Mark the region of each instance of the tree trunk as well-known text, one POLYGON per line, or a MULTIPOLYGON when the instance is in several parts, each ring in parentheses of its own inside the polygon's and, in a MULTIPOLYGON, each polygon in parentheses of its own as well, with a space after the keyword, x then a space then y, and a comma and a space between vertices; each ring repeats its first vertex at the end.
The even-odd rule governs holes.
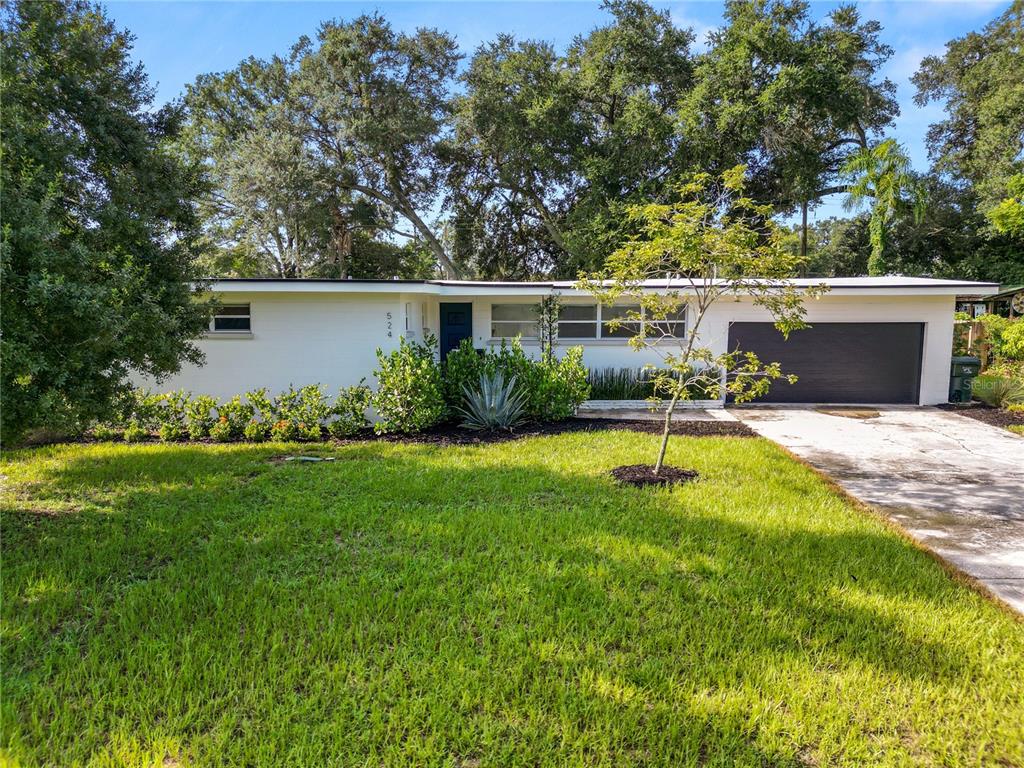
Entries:
POLYGON ((408 205, 403 195, 401 199, 403 206, 402 214, 406 216, 426 242, 429 248, 437 260, 446 276, 452 279, 461 279, 462 275, 449 257, 440 241, 418 215, 411 205, 408 205))
POLYGON ((566 245, 563 234, 555 222, 553 217, 541 198, 531 190, 527 190, 526 194, 536 209, 542 224, 556 246, 567 254, 572 255, 569 251, 566 245))
POLYGON ((675 407, 679 399, 678 390, 674 395, 666 412, 662 440, 654 471, 655 476, 659 475, 662 469, 669 439, 671 422, 675 407))
POLYGON ((803 199, 801 206, 802 223, 801 226, 800 253, 801 259, 805 260, 807 256, 808 212, 808 201, 803 199))

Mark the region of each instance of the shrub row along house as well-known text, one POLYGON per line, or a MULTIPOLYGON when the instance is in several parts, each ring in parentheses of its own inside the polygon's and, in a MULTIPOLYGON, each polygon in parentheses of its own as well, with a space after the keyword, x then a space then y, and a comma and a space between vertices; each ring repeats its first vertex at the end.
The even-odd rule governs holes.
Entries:
MULTIPOLYGON (((634 308, 627 302, 605 307, 572 282, 481 282, 430 280, 333 280, 225 279, 212 282, 209 289, 220 305, 200 346, 207 356, 203 366, 188 366, 167 381, 138 380, 140 386, 156 389, 182 389, 224 398, 262 386, 273 392, 317 382, 330 391, 367 380, 372 386, 378 348, 387 353, 398 348, 402 338, 415 343, 436 336, 442 359, 466 338, 480 351, 519 336, 530 354, 540 355, 536 307, 545 296, 560 296, 557 350, 581 345, 585 364, 591 371, 658 363, 652 351, 636 351, 627 344, 637 329, 612 322, 634 308)), ((947 401, 956 294, 991 292, 997 286, 975 282, 903 277, 830 279, 827 294, 806 303, 806 318, 811 327, 797 331, 786 340, 774 329, 766 312, 743 296, 716 304, 701 323, 701 342, 716 353, 736 349, 753 351, 763 360, 781 362, 783 372, 798 375, 798 382, 775 381, 764 402, 890 404, 934 404, 947 401)), ((681 335, 688 321, 684 310, 672 321, 681 335)), ((665 282, 646 282, 644 290, 665 290, 665 282)), ((806 279, 793 281, 810 287, 822 280, 806 279)))

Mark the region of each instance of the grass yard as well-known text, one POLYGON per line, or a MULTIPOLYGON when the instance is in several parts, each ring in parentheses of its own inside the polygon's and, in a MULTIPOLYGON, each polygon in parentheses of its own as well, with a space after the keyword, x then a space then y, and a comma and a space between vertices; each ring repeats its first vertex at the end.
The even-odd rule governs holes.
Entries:
POLYGON ((556 435, 500 444, 454 447, 368 443, 320 448, 338 458, 331 464, 269 462, 282 446, 91 445, 47 448, 7 454, 2 537, 2 749, 7 765, 590 766, 1024 765, 1024 624, 955 580, 886 525, 850 505, 805 468, 760 438, 673 438, 670 463, 699 469, 702 481, 671 490, 618 488, 604 475, 612 466, 653 460, 657 437, 623 431, 556 435))

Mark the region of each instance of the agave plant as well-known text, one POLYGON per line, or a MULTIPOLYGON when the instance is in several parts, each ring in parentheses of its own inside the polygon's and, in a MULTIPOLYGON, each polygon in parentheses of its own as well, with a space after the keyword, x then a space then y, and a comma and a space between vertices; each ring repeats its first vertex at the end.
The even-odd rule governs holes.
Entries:
POLYGON ((463 416, 462 426, 473 430, 496 429, 510 430, 523 420, 526 401, 526 394, 516 390, 516 377, 512 377, 506 382, 500 370, 480 375, 478 389, 472 391, 468 386, 463 387, 464 407, 457 407, 456 411, 463 416))

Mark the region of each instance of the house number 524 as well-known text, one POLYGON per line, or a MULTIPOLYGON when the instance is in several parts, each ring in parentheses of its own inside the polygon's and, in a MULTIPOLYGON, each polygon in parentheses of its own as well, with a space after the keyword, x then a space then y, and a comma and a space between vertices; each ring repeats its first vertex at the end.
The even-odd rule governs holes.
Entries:
POLYGON ((390 311, 386 313, 386 317, 387 337, 391 338, 393 325, 392 318, 392 314, 390 311))

